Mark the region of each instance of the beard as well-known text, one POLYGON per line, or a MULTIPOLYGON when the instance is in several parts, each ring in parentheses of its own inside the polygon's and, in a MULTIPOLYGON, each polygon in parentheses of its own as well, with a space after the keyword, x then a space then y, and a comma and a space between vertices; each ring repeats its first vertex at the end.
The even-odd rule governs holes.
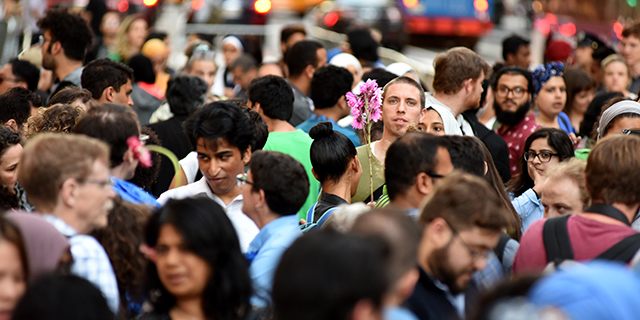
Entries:
POLYGON ((469 282, 469 280, 463 283, 459 283, 458 279, 463 276, 468 274, 472 274, 476 271, 473 266, 459 271, 454 270, 454 268, 450 262, 449 251, 452 241, 447 246, 443 248, 435 250, 429 257, 427 262, 434 276, 441 282, 447 286, 453 295, 456 295, 465 291, 469 282))
POLYGON ((529 111, 531 107, 531 101, 528 101, 520 105, 515 112, 503 110, 499 104, 494 100, 493 107, 495 111, 496 116, 496 120, 503 125, 512 126, 516 125, 522 121, 529 111))
POLYGON ((50 44, 46 51, 47 51, 46 54, 43 54, 42 61, 42 67, 47 70, 54 71, 56 67, 56 63, 52 55, 51 54, 51 44, 50 44))

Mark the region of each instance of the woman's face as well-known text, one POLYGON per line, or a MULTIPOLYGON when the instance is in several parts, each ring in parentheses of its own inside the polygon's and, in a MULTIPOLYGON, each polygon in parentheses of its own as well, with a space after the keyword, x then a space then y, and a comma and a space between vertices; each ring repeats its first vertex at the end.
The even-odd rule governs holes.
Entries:
POLYGON ((528 166, 528 172, 530 177, 533 178, 534 177, 533 170, 537 171, 543 177, 546 171, 560 162, 558 155, 551 155, 556 153, 556 150, 549 146, 547 142, 547 138, 538 138, 532 142, 531 147, 526 151, 538 154, 540 156, 530 157, 527 162, 528 166), (540 158, 544 158, 545 153, 548 157, 550 154, 550 160, 546 162, 541 161, 540 158))
POLYGON ((132 48, 136 48, 140 50, 144 43, 146 39, 148 30, 147 31, 148 26, 146 21, 142 19, 136 19, 130 26, 129 31, 128 29, 127 35, 128 41, 132 48))
POLYGON ((629 71, 626 64, 621 61, 613 61, 608 64, 604 69, 603 74, 604 74, 604 78, 603 82, 607 91, 625 93, 627 89, 631 82, 629 75, 629 71))
POLYGON ((419 126, 424 132, 429 133, 440 136, 444 136, 445 134, 444 127, 441 116, 433 109, 428 109, 422 122, 419 126))
POLYGON ((18 301, 25 292, 26 286, 25 275, 23 271, 23 263, 21 259, 19 249, 12 243, 4 239, 0 239, 0 320, 6 320, 10 319, 13 310, 18 301))
POLYGON ((158 275, 161 282, 168 292, 177 299, 186 298, 202 295, 205 288, 211 275, 211 267, 207 261, 187 249, 183 238, 171 224, 166 224, 161 227, 157 243, 155 248, 156 254, 156 266, 158 275))
POLYGON ((615 120, 611 125, 610 129, 605 133, 604 137, 614 133, 621 134, 624 129, 640 129, 640 118, 621 117, 615 120))
POLYGON ((564 108, 566 101, 566 87, 563 77, 555 76, 550 78, 540 91, 536 99, 536 105, 538 106, 539 112, 545 114, 546 116, 553 117, 557 116, 564 108))
POLYGON ((12 191, 15 184, 16 184, 18 177, 18 169, 20 158, 22 154, 23 149, 20 144, 17 144, 8 148, 0 160, 0 182, 2 186, 12 191))
POLYGON ((574 95, 573 100, 571 104, 571 110, 576 113, 581 114, 585 114, 587 110, 589 105, 595 96, 595 88, 590 90, 584 90, 579 92, 574 95))
POLYGON ((242 53, 238 48, 233 45, 229 43, 227 43, 222 46, 223 55, 225 60, 226 65, 229 66, 233 60, 234 60, 242 55, 242 53))
POLYGON ((347 65, 346 68, 352 75, 353 76, 353 80, 352 89, 356 87, 356 86, 359 82, 361 80, 361 76, 358 72, 356 67, 352 65, 347 65))

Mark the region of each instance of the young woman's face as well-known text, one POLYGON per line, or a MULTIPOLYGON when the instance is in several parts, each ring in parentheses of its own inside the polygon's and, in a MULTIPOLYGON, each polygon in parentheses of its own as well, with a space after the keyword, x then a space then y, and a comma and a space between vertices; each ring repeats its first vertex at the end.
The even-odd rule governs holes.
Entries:
POLYGON ((0 239, 0 320, 7 320, 11 318, 12 311, 19 300, 25 292, 26 286, 25 275, 23 271, 23 264, 19 250, 14 244, 4 239, 0 239))
POLYGON ((137 19, 131 24, 129 29, 127 33, 127 37, 130 45, 135 48, 140 49, 143 45, 148 34, 147 35, 148 29, 147 31, 148 26, 146 21, 142 19, 137 19))
POLYGON ((228 43, 227 43, 222 46, 223 55, 225 60, 226 67, 227 66, 229 66, 234 60, 242 55, 242 53, 237 47, 232 44, 228 43))
POLYGON ((543 177, 546 171, 560 162, 559 157, 556 153, 557 151, 550 147, 547 142, 547 138, 538 138, 532 142, 530 148, 525 152, 529 152, 533 155, 533 152, 539 156, 533 156, 529 156, 527 163, 529 176, 532 178, 534 177, 533 170, 537 171, 543 177), (544 162, 545 158, 546 157, 550 159, 548 162, 544 162))
POLYGON ((170 224, 166 224, 161 227, 157 243, 155 248, 156 252, 156 263, 157 271, 160 281, 170 294, 177 299, 186 298, 202 295, 211 275, 211 267, 207 261, 187 249, 183 238, 177 230, 170 224))
POLYGON ((631 82, 629 75, 629 71, 626 64, 621 61, 613 61, 606 65, 603 71, 604 77, 603 81, 607 91, 625 93, 627 89, 631 82))
POLYGON ((433 109, 428 109, 422 122, 419 126, 424 132, 429 133, 440 136, 444 136, 445 132, 443 122, 441 117, 438 112, 433 109))
POLYGON ((595 88, 590 90, 584 90, 579 92, 574 95, 573 100, 571 104, 571 110, 576 113, 580 114, 584 114, 587 110, 589 105, 595 96, 595 88))
POLYGON ((550 78, 540 91, 536 99, 536 105, 538 106, 539 112, 549 116, 557 116, 563 109, 566 102, 566 87, 563 77, 555 76, 550 78))
POLYGON ((12 190, 17 181, 18 177, 18 167, 19 163, 23 150, 22 146, 20 144, 16 144, 16 145, 9 147, 5 152, 0 159, 0 182, 3 187, 12 190))

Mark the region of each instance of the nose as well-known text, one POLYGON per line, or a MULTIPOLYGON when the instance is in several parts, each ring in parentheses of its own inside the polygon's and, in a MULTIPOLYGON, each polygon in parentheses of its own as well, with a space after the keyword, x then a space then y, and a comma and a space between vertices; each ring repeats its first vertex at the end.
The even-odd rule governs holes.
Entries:
POLYGON ((220 173, 221 169, 221 168, 217 160, 215 159, 210 160, 208 166, 206 169, 207 173, 208 173, 209 177, 215 177, 220 173))
POLYGON ((133 106, 134 104, 134 102, 133 102, 131 97, 129 95, 128 99, 128 103, 127 101, 128 106, 133 106))
POLYGON ((486 256, 479 257, 475 259, 473 263, 474 265, 475 270, 480 271, 485 269, 487 261, 487 256, 485 255, 486 256))
POLYGON ((405 113, 406 106, 405 103, 406 103, 405 101, 401 101, 398 105, 397 113, 405 113))
POLYGON ((108 198, 110 199, 114 199, 116 197, 116 193, 114 189, 112 188, 114 187, 110 187, 107 192, 108 198))

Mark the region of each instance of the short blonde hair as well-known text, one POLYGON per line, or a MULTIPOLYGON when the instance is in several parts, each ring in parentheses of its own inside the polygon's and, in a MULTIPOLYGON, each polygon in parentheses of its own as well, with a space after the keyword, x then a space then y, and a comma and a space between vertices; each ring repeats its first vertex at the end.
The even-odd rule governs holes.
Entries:
POLYGON ((579 194, 582 205, 582 210, 584 210, 590 205, 590 199, 588 191, 586 187, 585 172, 586 166, 586 162, 576 158, 572 158, 572 159, 562 162, 551 168, 549 170, 546 174, 546 181, 560 181, 564 179, 568 179, 577 185, 579 189, 579 194))
POLYGON ((106 144, 96 139, 81 135, 52 133, 44 133, 38 135, 27 143, 24 149, 19 168, 20 183, 27 193, 28 201, 35 206, 37 211, 52 210, 57 203, 60 188, 67 179, 73 178, 83 183, 92 173, 94 162, 99 161, 109 167, 109 149, 106 144))

